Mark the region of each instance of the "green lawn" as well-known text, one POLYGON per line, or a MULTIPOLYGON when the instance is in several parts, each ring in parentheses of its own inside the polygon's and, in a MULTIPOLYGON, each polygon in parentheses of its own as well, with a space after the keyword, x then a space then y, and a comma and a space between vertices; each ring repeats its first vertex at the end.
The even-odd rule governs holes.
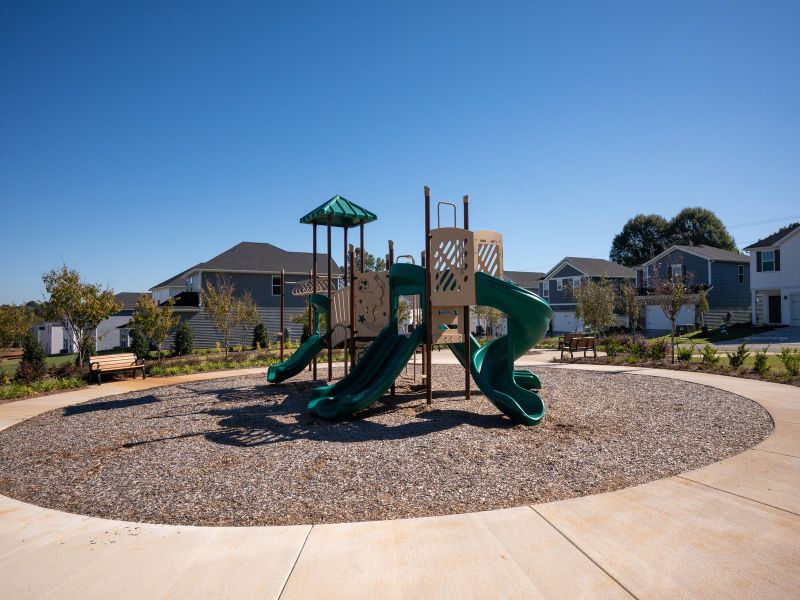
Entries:
MULTIPOLYGON (((46 357, 46 365, 48 368, 52 366, 59 366, 70 362, 74 362, 76 354, 65 354, 61 355, 57 355, 46 357)), ((18 366, 20 359, 12 359, 0 362, 0 372, 4 372, 10 376, 14 375, 18 366)))
MULTIPOLYGON (((708 334, 703 334, 701 330, 680 336, 676 336, 676 342, 682 344, 693 344, 701 346, 708 343, 719 343, 732 340, 735 340, 759 333, 763 333, 775 329, 774 327, 765 326, 755 327, 748 325, 734 325, 728 328, 727 334, 723 334, 719 329, 710 329, 708 334)), ((670 336, 667 335, 662 338, 669 340, 670 336)))

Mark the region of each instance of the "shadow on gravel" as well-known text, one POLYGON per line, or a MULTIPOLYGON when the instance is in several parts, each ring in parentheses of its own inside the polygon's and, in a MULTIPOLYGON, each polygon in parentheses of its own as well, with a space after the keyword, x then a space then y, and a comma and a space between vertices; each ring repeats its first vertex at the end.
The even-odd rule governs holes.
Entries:
POLYGON ((149 395, 139 398, 114 400, 85 404, 81 404, 65 407, 63 411, 64 416, 71 416, 99 411, 112 410, 154 403, 161 402, 156 396, 149 395))
MULTIPOLYGON (((216 402, 197 411, 163 415, 157 418, 177 418, 193 415, 206 415, 218 419, 215 429, 134 442, 124 445, 130 447, 155 442, 202 436, 214 443, 242 447, 251 447, 302 440, 342 443, 406 439, 428 435, 463 425, 489 429, 503 429, 515 426, 501 414, 486 415, 452 408, 425 408, 425 392, 414 392, 393 397, 387 395, 380 401, 348 420, 333 422, 317 418, 308 414, 306 408, 312 384, 303 383, 291 386, 258 386, 246 389, 239 388, 223 389, 215 392, 216 402), (403 423, 396 424, 377 422, 376 418, 402 412, 407 415, 403 423), (271 397, 286 395, 282 402, 271 401, 271 397)), ((451 391, 436 391, 433 400, 463 397, 463 392, 451 391)))

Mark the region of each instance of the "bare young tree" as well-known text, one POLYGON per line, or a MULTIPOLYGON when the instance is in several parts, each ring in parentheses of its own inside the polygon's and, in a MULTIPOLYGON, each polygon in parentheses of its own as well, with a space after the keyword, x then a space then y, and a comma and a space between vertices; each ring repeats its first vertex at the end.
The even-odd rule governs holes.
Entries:
POLYGON ((576 301, 576 317, 580 318, 591 327, 594 332, 601 333, 608 327, 614 324, 615 293, 610 281, 604 277, 599 281, 590 280, 573 289, 573 296, 576 301))
POLYGON ((688 276, 682 275, 665 278, 654 277, 654 298, 657 304, 671 323, 671 361, 674 365, 675 359, 675 342, 676 320, 691 291, 688 276))
POLYGON ((631 333, 635 334, 638 321, 640 317, 643 303, 642 298, 638 295, 638 290, 632 281, 626 279, 620 287, 617 302, 619 308, 627 316, 631 329, 631 333))
POLYGON ((201 290, 201 299, 207 316, 224 345, 225 349, 225 357, 227 361, 230 342, 231 332, 237 324, 237 299, 235 295, 235 288, 230 277, 226 275, 220 275, 215 283, 208 278, 201 290))
POLYGON ((246 292, 243 296, 237 299, 235 304, 236 316, 236 321, 242 332, 241 339, 241 344, 243 348, 245 347, 248 330, 256 326, 261 320, 255 303, 250 292, 246 292))

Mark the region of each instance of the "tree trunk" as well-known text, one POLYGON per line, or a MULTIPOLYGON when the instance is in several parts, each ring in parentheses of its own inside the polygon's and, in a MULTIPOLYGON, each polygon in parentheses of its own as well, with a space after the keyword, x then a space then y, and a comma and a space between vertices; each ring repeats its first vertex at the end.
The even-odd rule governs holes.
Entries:
POLYGON ((671 322, 672 327, 671 330, 671 361, 673 365, 675 362, 675 323, 674 318, 671 322))

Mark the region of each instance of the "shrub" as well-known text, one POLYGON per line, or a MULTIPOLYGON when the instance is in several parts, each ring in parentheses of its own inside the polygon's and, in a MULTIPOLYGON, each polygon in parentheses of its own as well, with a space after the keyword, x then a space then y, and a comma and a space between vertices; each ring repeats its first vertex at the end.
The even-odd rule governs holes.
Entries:
POLYGON ((695 345, 693 344, 689 346, 678 346, 676 350, 676 357, 679 362, 690 362, 693 356, 695 349, 695 345))
POLYGON ((217 341, 216 343, 215 341, 215 350, 218 354, 219 353, 223 350, 219 341, 217 341))
POLYGON ((653 341, 650 346, 648 354, 650 359, 657 360, 663 360, 666 356, 669 351, 669 344, 664 338, 653 341))
POLYGON ((639 336, 631 336, 627 343, 627 350, 631 358, 636 360, 640 360, 648 356, 650 344, 646 338, 639 336))
POLYGON ((259 322, 253 329, 253 347, 260 348, 268 348, 269 344, 269 337, 267 329, 263 323, 259 322))
POLYGON ((67 362, 59 365, 54 365, 49 368, 48 373, 51 377, 59 379, 68 379, 81 377, 81 369, 74 363, 67 362))
POLYGON ((714 366, 718 364, 720 360, 719 351, 710 344, 705 344, 701 350, 701 362, 707 365, 714 366))
POLYGON ((784 347, 781 351, 778 356, 789 376, 794 377, 798 376, 800 373, 800 351, 795 348, 789 349, 791 348, 784 347))
POLYGON ((613 358, 625 349, 624 337, 617 335, 610 335, 605 338, 600 348, 605 351, 609 357, 613 358))
POLYGON ((745 343, 744 342, 737 346, 737 351, 733 353, 730 352, 726 353, 728 357, 730 366, 736 369, 738 369, 744 366, 745 361, 750 354, 745 343))
POLYGON ((149 357, 150 343, 146 336, 142 334, 136 329, 130 329, 130 335, 131 339, 130 348, 131 352, 139 359, 145 359, 149 357))
POLYGON ((46 372, 45 361, 46 357, 44 349, 36 336, 30 331, 25 337, 22 344, 23 354, 15 375, 15 379, 20 382, 28 383, 40 380, 45 376, 46 372))
POLYGON ((768 359, 767 348, 760 350, 756 351, 754 358, 754 365, 753 370, 760 376, 764 377, 769 373, 770 367, 768 364, 768 359))
POLYGON ((176 329, 173 348, 176 355, 183 356, 193 353, 193 335, 191 329, 185 321, 181 321, 176 329))
POLYGON ((92 335, 86 335, 80 342, 78 348, 78 354, 76 357, 76 364, 81 365, 81 360, 88 362, 89 357, 96 354, 96 338, 92 335))

